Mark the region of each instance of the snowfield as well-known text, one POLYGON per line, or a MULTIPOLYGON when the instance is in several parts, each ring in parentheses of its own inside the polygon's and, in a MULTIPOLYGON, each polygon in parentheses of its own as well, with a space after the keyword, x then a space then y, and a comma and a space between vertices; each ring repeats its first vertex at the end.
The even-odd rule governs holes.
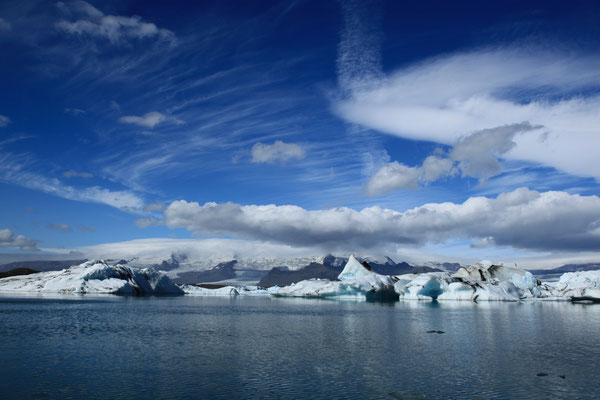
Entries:
POLYGON ((600 301, 600 271, 571 272, 563 274, 557 282, 540 282, 528 271, 484 261, 462 268, 455 272, 434 272, 393 276, 378 274, 351 255, 337 280, 317 279, 304 280, 284 287, 274 287, 267 289, 256 286, 226 286, 215 290, 192 285, 177 286, 165 273, 150 268, 138 269, 120 265, 109 265, 103 261, 90 261, 59 271, 42 272, 36 274, 0 279, 0 292, 11 293, 77 293, 137 295, 180 294, 203 296, 260 296, 379 300, 474 301, 509 301, 514 302, 527 300, 570 301, 600 301))

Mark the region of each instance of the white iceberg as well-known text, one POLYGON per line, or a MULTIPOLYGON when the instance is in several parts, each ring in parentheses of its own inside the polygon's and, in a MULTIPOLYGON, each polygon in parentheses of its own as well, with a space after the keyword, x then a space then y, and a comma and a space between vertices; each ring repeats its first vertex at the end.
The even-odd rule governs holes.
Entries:
POLYGON ((136 269, 121 265, 108 265, 103 260, 90 261, 59 271, 52 271, 22 276, 11 277, 0 279, 0 292, 64 293, 125 294, 139 295, 162 294, 183 294, 183 290, 176 285, 164 274, 149 268, 143 269, 136 269))
POLYGON ((544 283, 545 293, 548 297, 559 297, 575 300, 587 300, 600 302, 600 270, 593 270, 591 271, 571 272, 563 274, 557 282, 548 283, 544 283))
POLYGON ((205 296, 270 296, 270 290, 256 286, 240 286, 236 287, 232 286, 226 286, 219 288, 212 289, 193 285, 182 285, 181 287, 186 295, 205 296))
POLYGON ((419 274, 409 274, 397 276, 397 281, 395 285, 395 289, 401 299, 416 300, 457 300, 480 301, 518 301, 523 298, 533 297, 541 295, 538 281, 527 271, 502 265, 493 265, 489 262, 481 262, 472 266, 459 269, 454 275, 447 272, 435 272, 419 274))
POLYGON ((394 289, 395 278, 388 276, 375 273, 362 264, 352 255, 351 255, 343 270, 338 276, 339 281, 334 281, 323 279, 315 279, 305 280, 283 287, 271 291, 271 295, 279 297, 302 297, 325 298, 337 298, 379 300, 397 299, 398 296, 394 289))

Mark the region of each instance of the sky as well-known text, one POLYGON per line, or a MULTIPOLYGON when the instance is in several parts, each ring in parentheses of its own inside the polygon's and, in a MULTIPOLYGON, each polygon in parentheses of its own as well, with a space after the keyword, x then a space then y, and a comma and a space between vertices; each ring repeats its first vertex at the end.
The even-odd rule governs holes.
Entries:
POLYGON ((600 4, 594 1, 417 2, 363 1, 160 2, 142 1, 24 1, 0 3, 0 76, 0 260, 18 257, 131 257, 180 251, 203 257, 261 257, 313 255, 332 253, 389 256, 398 261, 472 261, 488 259, 541 268, 600 260, 600 4))

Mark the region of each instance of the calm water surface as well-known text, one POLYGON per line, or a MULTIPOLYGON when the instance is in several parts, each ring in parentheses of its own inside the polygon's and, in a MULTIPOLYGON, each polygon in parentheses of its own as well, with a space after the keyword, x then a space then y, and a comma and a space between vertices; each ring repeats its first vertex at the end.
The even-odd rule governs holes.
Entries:
POLYGON ((109 296, 105 297, 0 298, 0 399, 95 398, 150 398, 173 399, 212 398, 427 398, 530 398, 551 399, 600 398, 599 366, 600 354, 600 306, 556 303, 492 304, 407 302, 390 303, 342 302, 300 299, 175 297, 149 297, 141 298, 109 296), (444 330, 443 334, 427 333, 428 330, 444 330))

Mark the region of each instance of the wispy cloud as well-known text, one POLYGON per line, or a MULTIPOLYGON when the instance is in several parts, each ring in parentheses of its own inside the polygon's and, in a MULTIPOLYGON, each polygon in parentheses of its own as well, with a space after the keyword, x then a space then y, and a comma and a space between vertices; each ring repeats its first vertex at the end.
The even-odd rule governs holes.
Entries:
POLYGON ((12 29, 12 25, 9 22, 2 18, 0 18, 0 31, 9 31, 12 29))
POLYGON ((160 124, 166 122, 171 122, 177 124, 183 124, 184 122, 176 118, 167 116, 159 112, 149 112, 142 116, 124 116, 119 118, 119 122, 138 125, 139 126, 151 129, 160 124))
POLYGON ((81 115, 86 114, 86 111, 81 109, 75 108, 65 108, 65 110, 64 110, 66 114, 69 114, 73 116, 77 116, 81 115))
POLYGON ((65 232, 72 232, 72 230, 70 226, 66 224, 48 224, 47 227, 48 229, 53 230, 65 232))
POLYGON ((0 127, 4 127, 8 125, 11 122, 9 118, 3 115, 0 115, 0 127))
POLYGON ((28 251, 40 251, 37 247, 37 241, 29 239, 22 235, 15 236, 12 230, 8 229, 0 229, 0 247, 9 248, 17 248, 21 250, 28 251))
POLYGON ((301 160, 306 156, 306 152, 300 145, 293 143, 286 143, 280 140, 276 140, 273 144, 264 144, 259 142, 254 145, 251 150, 252 157, 250 162, 257 163, 267 163, 271 164, 276 163, 280 163, 284 164, 290 160, 301 160))
POLYGON ((67 178, 77 177, 78 178, 92 178, 93 176, 93 174, 85 172, 79 172, 71 170, 63 172, 63 176, 67 178))
POLYGON ((64 19, 56 23, 57 29, 73 35, 84 35, 108 40, 111 44, 122 44, 132 40, 155 39, 165 40, 171 42, 175 41, 175 34, 169 30, 157 27, 154 23, 143 21, 141 17, 137 16, 129 16, 107 15, 87 2, 80 0, 66 3, 60 2, 57 3, 57 7, 64 12, 66 16, 73 18, 69 20, 64 19))
POLYGON ((8 153, 0 153, 0 181, 18 185, 71 200, 105 204, 125 211, 136 212, 142 210, 144 203, 140 197, 131 191, 114 191, 97 186, 77 188, 63 183, 58 178, 50 178, 27 169, 26 160, 26 156, 14 156, 8 153))

